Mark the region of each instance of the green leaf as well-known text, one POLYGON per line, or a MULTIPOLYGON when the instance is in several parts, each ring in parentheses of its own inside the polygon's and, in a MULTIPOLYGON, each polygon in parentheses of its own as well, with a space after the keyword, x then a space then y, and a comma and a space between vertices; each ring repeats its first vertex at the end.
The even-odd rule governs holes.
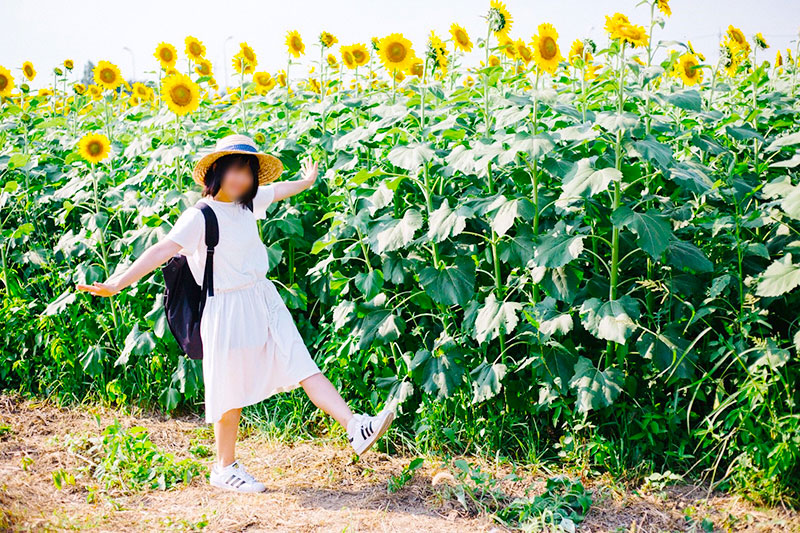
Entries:
POLYGON ((362 350, 368 348, 372 345, 373 341, 378 339, 383 341, 388 342, 398 339, 405 323, 389 309, 378 309, 370 312, 362 320, 353 333, 359 337, 357 349, 362 350))
POLYGON ((622 174, 619 170, 610 167, 597 170, 593 169, 590 165, 590 159, 584 158, 575 163, 570 171, 562 180, 562 193, 559 198, 556 205, 563 206, 573 201, 582 199, 587 196, 592 196, 598 193, 606 191, 609 185, 612 181, 620 181, 622 178, 622 174))
POLYGON ((126 337, 123 349, 118 358, 115 362, 115 366, 127 365, 129 361, 130 355, 146 355, 152 352, 155 348, 156 344, 154 336, 151 331, 140 331, 137 322, 126 337))
POLYGON ((665 100, 671 104, 686 110, 700 112, 702 109, 702 99, 700 94, 698 91, 691 89, 687 89, 682 91, 670 94, 664 95, 665 100))
POLYGON ((431 160, 434 155, 433 149, 426 143, 412 143, 410 144, 397 146, 389 152, 388 157, 389 161, 394 165, 410 172, 415 172, 425 162, 431 160))
POLYGON ((764 297, 775 297, 780 296, 791 291, 800 284, 800 266, 796 265, 792 263, 792 255, 788 252, 784 257, 772 263, 764 272, 758 284, 756 295, 764 297))
POLYGON ((382 253, 405 247, 413 238, 416 231, 422 227, 422 216, 418 210, 411 208, 406 211, 401 219, 395 219, 390 216, 378 220, 378 222, 372 229, 370 233, 370 243, 371 247, 375 253, 382 253))
POLYGON ((681 337, 680 328, 671 328, 655 335, 649 332, 643 332, 636 344, 637 349, 642 357, 651 360, 654 367, 661 372, 667 372, 682 379, 688 379, 692 377, 692 362, 698 357, 689 349, 690 343, 681 337))
POLYGON ((438 269, 432 266, 426 267, 420 272, 419 279, 425 290, 434 301, 446 305, 464 305, 474 296, 475 274, 475 262, 469 257, 457 257, 452 265, 448 265, 438 269))
POLYGON ((104 348, 98 345, 94 345, 89 347, 80 358, 81 366, 86 373, 93 377, 99 375, 102 371, 103 367, 102 363, 106 356, 106 352, 104 348))
POLYGON ((359 272, 355 277, 355 284, 368 301, 376 296, 382 290, 384 279, 382 271, 377 269, 373 269, 368 272, 359 272))
POLYGON ((76 293, 66 290, 57 297, 55 301, 50 302, 42 313, 45 316, 51 316, 59 314, 70 304, 76 300, 76 293))
POLYGON ((455 353, 451 352, 445 352, 439 357, 431 356, 427 361, 423 370, 423 390, 430 394, 435 393, 439 399, 448 398, 460 385, 464 370, 462 366, 457 362, 455 353))
POLYGON ((779 137, 769 144, 765 149, 765 151, 775 151, 781 148, 798 144, 800 144, 800 132, 795 132, 779 137))
POLYGON ((637 236, 637 244, 655 260, 659 259, 673 237, 670 225, 665 217, 659 214, 657 210, 650 210, 645 213, 637 213, 626 206, 622 206, 614 211, 611 216, 611 220, 614 225, 621 228, 629 227, 637 236))
POLYGON ((449 237, 454 237, 458 235, 465 229, 467 217, 460 215, 457 210, 451 209, 447 198, 445 198, 439 208, 430 214, 429 223, 428 238, 435 242, 440 242, 449 237))
POLYGON ((488 339, 491 340, 497 337, 501 331, 508 333, 512 332, 518 323, 517 313, 521 307, 521 304, 517 302, 498 301, 492 291, 486 298, 484 302, 484 306, 479 310, 475 322, 475 334, 474 338, 481 344, 488 339))
POLYGON ((673 162, 673 155, 671 147, 658 141, 653 136, 649 136, 645 139, 632 143, 635 150, 644 158, 654 163, 663 169, 670 167, 673 162))
POLYGON ((473 405, 487 400, 497 395, 502 388, 501 382, 507 371, 506 365, 496 363, 491 365, 484 361, 469 373, 474 377, 472 383, 473 395, 471 403, 473 405))
POLYGON ((564 234, 558 235, 546 234, 535 247, 534 256, 534 261, 537 265, 550 268, 561 267, 576 259, 583 251, 583 235, 568 235, 564 234))
POLYGON ((601 372, 593 365, 592 361, 584 357, 580 357, 574 368, 575 373, 569 384, 571 388, 577 391, 577 406, 579 412, 586 413, 593 409, 611 406, 621 393, 624 376, 620 370, 615 368, 609 368, 601 372))
POLYGON ((713 271, 714 266, 702 251, 693 244, 676 238, 671 240, 666 251, 666 263, 675 267, 681 270, 688 270, 697 273, 707 273, 713 271))
POLYGON ((714 184, 707 174, 708 169, 702 165, 692 162, 687 161, 680 162, 670 169, 669 174, 670 179, 675 181, 690 191, 700 194, 705 193, 713 188, 714 184))
POLYGON ((581 322, 590 333, 599 339, 615 342, 619 344, 625 344, 630 334, 636 327, 634 320, 639 318, 638 303, 630 297, 626 295, 619 299, 603 302, 595 297, 585 301, 580 307, 581 322))
POLYGON ((504 235, 513 224, 518 214, 517 210, 518 200, 516 199, 508 200, 501 194, 502 202, 492 218, 490 223, 495 232, 500 236, 504 235))

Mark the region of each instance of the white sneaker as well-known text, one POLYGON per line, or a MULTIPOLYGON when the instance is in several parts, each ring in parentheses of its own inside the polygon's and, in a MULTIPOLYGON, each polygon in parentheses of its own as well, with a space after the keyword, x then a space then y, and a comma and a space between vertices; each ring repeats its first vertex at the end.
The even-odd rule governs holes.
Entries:
POLYGON ((353 418, 349 421, 347 429, 348 439, 356 453, 360 455, 367 451, 388 429, 394 417, 394 412, 390 409, 386 408, 375 416, 369 416, 365 414, 354 414, 353 418))
POLYGON ((210 474, 210 484, 223 489, 228 490, 246 493, 254 493, 266 491, 266 486, 254 479, 236 460, 231 464, 221 469, 216 463, 213 467, 210 474))

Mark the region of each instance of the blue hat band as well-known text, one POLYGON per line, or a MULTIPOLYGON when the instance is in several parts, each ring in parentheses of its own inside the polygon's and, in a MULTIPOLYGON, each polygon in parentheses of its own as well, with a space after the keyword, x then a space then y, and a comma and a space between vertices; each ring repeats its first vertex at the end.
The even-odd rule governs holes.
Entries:
POLYGON ((238 150, 250 152, 257 153, 257 149, 252 146, 245 144, 235 144, 220 149, 220 151, 233 150, 238 150))

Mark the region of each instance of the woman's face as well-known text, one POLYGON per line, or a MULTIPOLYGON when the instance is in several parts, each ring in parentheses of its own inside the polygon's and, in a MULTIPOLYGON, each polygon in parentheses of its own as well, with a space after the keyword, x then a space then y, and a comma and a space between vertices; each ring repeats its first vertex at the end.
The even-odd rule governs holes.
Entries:
POLYGON ((223 177, 220 187, 225 194, 233 200, 237 199, 248 192, 252 186, 253 182, 253 176, 250 167, 246 165, 241 166, 231 165, 226 171, 223 177))

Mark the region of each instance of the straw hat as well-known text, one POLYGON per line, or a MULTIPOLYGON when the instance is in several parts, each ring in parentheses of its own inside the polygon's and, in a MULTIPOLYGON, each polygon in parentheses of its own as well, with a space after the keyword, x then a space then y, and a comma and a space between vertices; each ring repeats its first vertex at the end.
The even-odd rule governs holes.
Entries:
POLYGON ((195 182, 204 187, 205 173, 217 159, 227 154, 253 154, 259 159, 259 171, 258 180, 260 185, 264 185, 278 178, 283 170, 283 164, 277 157, 259 152, 254 141, 246 135, 232 134, 218 140, 213 151, 207 153, 196 163, 192 175, 195 182))

